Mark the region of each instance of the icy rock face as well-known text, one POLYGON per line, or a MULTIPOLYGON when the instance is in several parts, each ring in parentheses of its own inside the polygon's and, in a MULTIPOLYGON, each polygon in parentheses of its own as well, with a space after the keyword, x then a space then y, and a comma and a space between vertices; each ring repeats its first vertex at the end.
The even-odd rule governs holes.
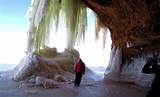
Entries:
POLYGON ((120 66, 122 62, 121 50, 119 48, 113 47, 110 54, 110 59, 109 64, 106 70, 105 74, 105 78, 115 80, 119 80, 120 78, 119 79, 120 75, 119 77, 120 71, 120 66))
POLYGON ((49 54, 49 57, 46 57, 44 52, 43 53, 42 55, 34 54, 36 53, 29 54, 25 57, 13 71, 14 71, 13 76, 13 80, 19 81, 27 79, 28 81, 30 78, 35 79, 37 75, 38 76, 41 76, 46 78, 50 78, 52 79, 57 78, 54 80, 59 80, 63 81, 66 79, 61 76, 60 75, 66 72, 72 72, 74 69, 74 65, 77 60, 78 60, 79 56, 79 54, 77 50, 73 49, 66 49, 64 52, 60 53, 56 52, 56 50, 57 49, 53 48, 54 50, 51 50, 52 48, 46 48, 46 50, 42 50, 42 51, 47 51, 47 55, 48 53, 52 53, 52 58, 49 54), (59 76, 56 77, 54 76, 58 74, 59 76))
POLYGON ((35 85, 44 87, 45 88, 51 88, 58 87, 58 83, 55 81, 54 80, 43 77, 38 76, 36 77, 36 81, 35 85))
POLYGON ((148 52, 152 52, 153 50, 156 52, 160 52, 160 33, 160 9, 160 0, 107 0, 102 0, 105 2, 103 3, 102 3, 98 0, 81 0, 89 7, 98 15, 101 22, 105 27, 109 28, 111 32, 112 44, 114 46, 119 46, 122 50, 123 60, 127 60, 127 58, 129 58, 134 57, 134 58, 131 63, 125 64, 116 64, 117 60, 115 52, 118 51, 113 46, 112 51, 113 49, 109 65, 106 72, 105 77, 113 79, 119 80, 122 75, 122 80, 128 80, 133 82, 137 84, 140 84, 144 86, 148 86, 152 81, 151 81, 154 75, 149 75, 143 74, 142 75, 141 70, 143 66, 146 62, 146 57, 137 57, 135 56, 139 56, 143 53, 147 55, 148 52), (121 70, 121 74, 116 73, 118 68, 121 70), (115 59, 116 62, 114 62, 115 59), (117 76, 112 76, 115 75, 117 76))
POLYGON ((116 49, 116 47, 113 47, 111 50, 110 55, 110 59, 107 69, 107 71, 110 71, 111 69, 113 60, 115 55, 116 49))
POLYGON ((118 48, 113 47, 113 51, 111 57, 112 58, 109 63, 110 69, 110 71, 116 73, 120 73, 120 66, 122 62, 122 55, 121 57, 122 53, 121 55, 121 50, 118 48), (112 65, 113 64, 115 65, 112 65))
POLYGON ((124 64, 123 69, 122 67, 121 77, 122 75, 124 80, 133 82, 138 85, 145 87, 150 87, 154 77, 154 74, 148 74, 142 73, 142 69, 145 64, 146 64, 147 60, 150 55, 146 55, 146 56, 139 57, 132 59, 132 62, 128 64, 129 63, 124 64))
POLYGON ((34 73, 34 69, 38 68, 38 64, 35 64, 34 61, 37 61, 36 55, 33 54, 29 54, 23 59, 22 60, 17 67, 13 70, 14 72, 13 76, 13 80, 20 80, 24 79, 24 78, 29 76, 34 73))
POLYGON ((135 83, 133 84, 139 85, 145 87, 150 87, 154 77, 154 74, 146 74, 142 73, 142 69, 145 64, 146 64, 148 57, 149 57, 153 56, 150 54, 146 54, 142 56, 134 58, 133 57, 131 62, 127 62, 124 64, 122 64, 122 54, 120 49, 115 47, 113 47, 111 51, 110 58, 111 58, 108 66, 105 73, 105 79, 109 79, 117 81, 121 81, 135 83))

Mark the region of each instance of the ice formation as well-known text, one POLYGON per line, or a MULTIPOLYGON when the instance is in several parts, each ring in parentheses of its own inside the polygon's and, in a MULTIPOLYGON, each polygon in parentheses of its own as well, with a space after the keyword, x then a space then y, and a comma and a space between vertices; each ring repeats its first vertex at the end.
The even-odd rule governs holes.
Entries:
POLYGON ((34 22, 35 27, 38 28, 39 25, 43 16, 44 16, 46 9, 45 11, 46 7, 45 5, 47 4, 47 0, 41 0, 38 2, 40 2, 37 9, 34 22))
POLYGON ((67 78, 67 75, 72 74, 74 71, 74 66, 75 62, 79 59, 79 54, 77 50, 73 49, 67 49, 63 52, 61 53, 57 52, 57 49, 55 48, 50 48, 48 47, 40 51, 40 54, 34 53, 36 52, 27 55, 19 64, 12 72, 12 79, 18 81, 23 81, 35 84, 35 85, 39 85, 40 84, 45 88, 54 86, 55 81, 60 82, 64 82, 68 80, 72 80, 67 78), (42 81, 44 82, 39 82, 42 81), (52 86, 47 86, 50 85, 52 86))
POLYGON ((144 56, 140 56, 136 58, 133 58, 131 63, 128 64, 127 62, 123 67, 121 74, 123 76, 124 80, 128 81, 133 82, 138 85, 145 87, 150 87, 153 79, 154 78, 154 74, 146 74, 142 73, 142 69, 145 64, 146 64, 147 60, 150 55, 146 55, 144 56))
POLYGON ((122 81, 136 84, 137 85, 145 87, 150 87, 154 77, 154 74, 146 74, 142 73, 142 69, 145 64, 146 64, 148 57, 152 56, 153 55, 148 53, 148 54, 137 57, 131 59, 132 61, 130 62, 122 63, 122 57, 121 50, 119 48, 113 47, 111 51, 109 64, 106 70, 105 74, 105 78, 117 81, 122 81))
POLYGON ((27 14, 30 22, 30 28, 31 30, 34 23, 34 27, 38 28, 40 22, 42 18, 45 14, 46 12, 47 0, 39 0, 41 1, 37 0, 32 0, 31 5, 28 10, 27 14))
POLYGON ((115 80, 119 80, 120 68, 120 66, 122 62, 122 58, 121 49, 114 47, 113 47, 111 51, 109 64, 107 69, 105 73, 105 78, 115 80))

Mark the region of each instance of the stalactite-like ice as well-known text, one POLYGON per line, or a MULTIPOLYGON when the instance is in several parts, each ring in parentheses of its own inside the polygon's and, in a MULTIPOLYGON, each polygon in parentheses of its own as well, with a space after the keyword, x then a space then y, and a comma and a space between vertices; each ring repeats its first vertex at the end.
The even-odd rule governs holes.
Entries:
POLYGON ((31 5, 29 8, 27 13, 29 21, 30 21, 30 28, 31 30, 33 26, 34 27, 38 28, 39 25, 41 21, 43 16, 44 16, 46 12, 47 2, 49 0, 32 0, 31 5))
POLYGON ((46 6, 44 5, 47 5, 47 0, 42 0, 38 1, 40 2, 37 9, 35 16, 34 24, 37 29, 39 25, 43 16, 44 16, 46 10, 46 6))
POLYGON ((116 49, 115 55, 112 61, 111 70, 110 69, 111 72, 120 73, 120 66, 122 62, 122 54, 121 49, 117 48, 116 49), (113 64, 114 64, 114 65, 113 66, 113 64))
POLYGON ((108 66, 109 66, 106 71, 105 74, 105 78, 115 80, 119 80, 120 68, 122 61, 122 54, 121 49, 114 47, 113 46, 111 53, 110 57, 111 57, 110 61, 108 66))
POLYGON ((115 45, 111 50, 110 54, 110 58, 108 66, 106 70, 106 71, 110 71, 112 64, 113 59, 115 55, 116 49, 115 45))

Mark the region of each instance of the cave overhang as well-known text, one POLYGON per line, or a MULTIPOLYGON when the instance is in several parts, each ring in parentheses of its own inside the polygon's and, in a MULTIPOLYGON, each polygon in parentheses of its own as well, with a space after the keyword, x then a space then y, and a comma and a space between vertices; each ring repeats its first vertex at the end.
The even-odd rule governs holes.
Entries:
POLYGON ((143 53, 154 52, 159 52, 160 50, 160 44, 159 46, 160 40, 160 13, 160 1, 158 0, 151 1, 147 0, 98 0, 82 0, 83 2, 97 14, 100 21, 105 27, 109 28, 109 29, 111 33, 112 45, 119 47, 122 49, 122 53, 124 58, 128 58, 143 54, 143 53))

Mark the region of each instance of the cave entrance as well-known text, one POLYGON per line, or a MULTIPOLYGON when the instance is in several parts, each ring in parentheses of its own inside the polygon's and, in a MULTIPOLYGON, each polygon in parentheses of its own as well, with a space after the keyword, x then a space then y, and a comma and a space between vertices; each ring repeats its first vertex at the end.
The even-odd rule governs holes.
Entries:
MULTIPOLYGON (((83 42, 79 43, 77 42, 75 46, 75 50, 76 49, 80 52, 80 56, 86 64, 86 66, 94 72, 100 77, 98 78, 103 78, 104 73, 106 68, 107 67, 110 56, 111 44, 110 31, 108 30, 107 29, 104 35, 104 31, 101 31, 99 34, 99 40, 98 38, 95 42, 96 36, 94 32, 95 32, 95 18, 96 18, 92 10, 88 9, 87 11, 88 11, 87 15, 88 19, 88 28, 85 36, 85 40, 83 42), (103 44, 104 42, 103 37, 107 37, 106 40, 105 45, 103 44), (104 46, 106 47, 103 47, 104 46)), ((59 27, 57 33, 52 33, 50 36, 50 43, 47 45, 50 47, 56 47, 58 51, 58 52, 62 52, 66 46, 66 35, 67 35, 65 26, 64 24, 66 23, 62 22, 63 20, 61 22, 59 25, 59 27)), ((16 66, 25 55, 25 48, 23 48, 22 51, 24 53, 22 57, 21 55, 20 58, 15 65, 12 65, 12 69, 13 68, 16 66)), ((7 71, 11 66, 5 65, 5 71, 7 71)), ((51 30, 54 30, 50 32, 52 32, 56 31, 55 30, 54 26, 51 30)), ((26 42, 22 43, 24 44, 25 43, 26 45, 26 42)), ((4 66, 4 64, 0 66, 4 66)), ((17 52, 16 53, 17 55, 17 52)))
MULTIPOLYGON (((103 78, 104 74, 105 71, 109 61, 110 57, 111 46, 112 42, 111 40, 110 33, 109 29, 101 29, 101 31, 99 33, 99 37, 96 41, 95 29, 96 21, 96 16, 94 12, 90 9, 88 7, 87 12, 87 29, 85 33, 85 37, 84 41, 83 39, 78 40, 75 44, 75 46, 74 48, 78 50, 80 54, 80 56, 85 63, 88 68, 93 71, 97 75, 97 79, 102 78, 103 78), (104 41, 105 38, 105 43, 104 41), (104 46, 106 47, 103 47, 104 46)), ((67 45, 67 30, 65 24, 65 20, 61 17, 57 31, 57 33, 55 33, 56 29, 54 24, 51 28, 50 43, 47 45, 50 47, 56 47, 58 51, 59 52, 63 52, 67 45)))
POLYGON ((80 56, 86 64, 87 67, 94 72, 97 76, 92 78, 101 79, 104 77, 104 72, 105 72, 110 59, 111 46, 112 42, 109 29, 101 29, 100 33, 99 31, 99 36, 97 40, 97 38, 94 32, 95 32, 96 15, 95 14, 92 10, 88 8, 87 11, 88 22, 87 26, 88 26, 85 36, 85 40, 80 44, 76 43, 78 44, 74 47, 79 51, 80 55, 80 56))
MULTIPOLYGON (((111 40, 110 33, 109 29, 104 29, 99 32, 99 38, 97 39, 96 40, 95 29, 96 18, 93 11, 90 9, 88 9, 87 12, 88 22, 87 22, 88 27, 86 32, 85 35, 85 39, 80 40, 75 43, 75 47, 74 48, 78 50, 80 54, 80 56, 86 64, 87 67, 94 72, 98 77, 99 78, 103 78, 104 74, 105 71, 109 61, 110 57, 111 46, 112 42, 111 40), (105 37, 105 41, 104 43, 104 39, 105 37)), ((66 30, 64 21, 61 21, 59 25, 60 29, 59 27, 57 33, 53 33, 50 38, 50 42, 49 46, 52 47, 56 47, 58 51, 59 52, 63 52, 66 47, 67 34, 66 30)), ((53 28, 52 26, 51 32, 54 32, 55 30, 54 26, 53 28)), ((62 18, 61 20, 63 20, 62 18)))
POLYGON ((104 77, 104 73, 108 64, 110 58, 111 44, 112 43, 110 35, 110 31, 108 30, 105 31, 107 32, 100 32, 99 39, 95 41, 95 33, 91 32, 86 33, 85 39, 83 43, 81 44, 76 45, 75 48, 76 49, 79 51, 80 55, 80 56, 86 64, 87 67, 91 70, 97 75, 96 80, 98 79, 102 79, 104 77), (106 37, 105 44, 104 43, 103 37, 104 37, 103 33, 106 33, 105 36, 106 37))
MULTIPOLYGON (((110 31, 108 29, 105 31, 101 31, 99 34, 99 39, 95 40, 96 38, 96 36, 93 30, 94 30, 93 27, 92 29, 88 29, 88 31, 86 33, 84 41, 82 40, 84 42, 76 42, 75 46, 74 48, 78 50, 80 54, 80 56, 85 63, 87 67, 91 70, 97 75, 96 79, 102 79, 104 77, 104 73, 108 64, 108 63, 110 59, 110 55, 112 40, 111 42, 110 31), (105 42, 103 37, 106 37, 105 42), (104 34, 105 33, 107 34, 104 34)), ((52 35, 55 36, 51 38, 52 40, 50 47, 56 47, 58 51, 59 52, 63 52, 66 47, 66 33, 62 32, 64 31, 59 31, 56 35, 52 35)), ((95 76, 94 77, 95 79, 95 76)))

